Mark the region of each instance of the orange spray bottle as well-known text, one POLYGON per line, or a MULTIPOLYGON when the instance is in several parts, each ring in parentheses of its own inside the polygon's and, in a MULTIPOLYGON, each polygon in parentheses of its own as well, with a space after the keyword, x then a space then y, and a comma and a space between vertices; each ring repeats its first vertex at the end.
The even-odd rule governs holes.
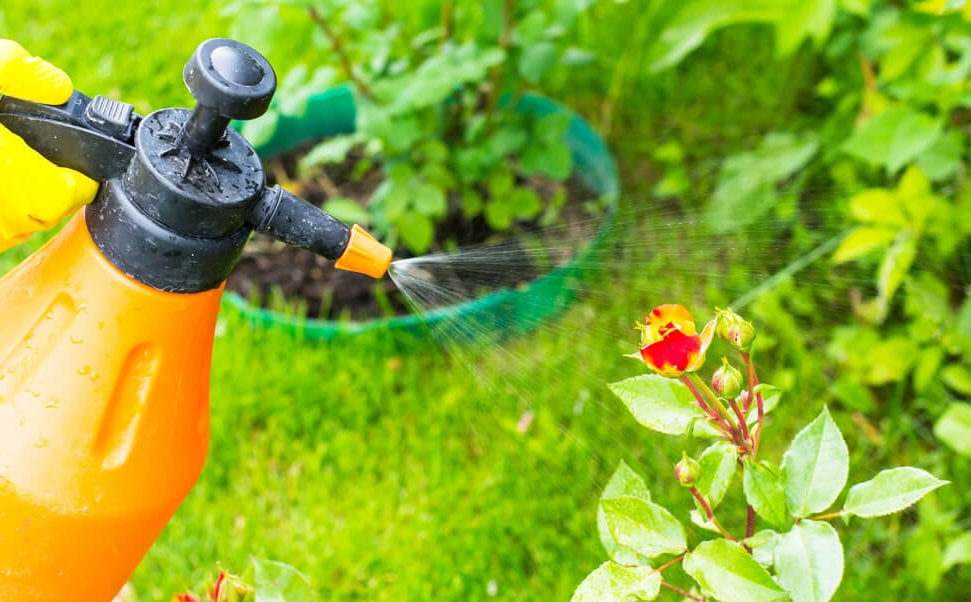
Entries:
POLYGON ((278 187, 267 188, 259 159, 244 138, 227 126, 231 119, 251 119, 265 112, 276 86, 275 74, 266 59, 249 47, 231 40, 215 39, 201 44, 185 67, 184 81, 198 102, 194 110, 164 109, 141 118, 125 103, 76 93, 66 104, 55 107, 0 97, 0 121, 53 161, 103 181, 97 198, 40 250, 0 281, 0 602, 108 602, 118 592, 194 484, 203 466, 208 447, 210 354, 223 284, 251 231, 258 230, 336 260, 339 267, 380 277, 386 270, 392 254, 357 226, 351 228, 278 187))

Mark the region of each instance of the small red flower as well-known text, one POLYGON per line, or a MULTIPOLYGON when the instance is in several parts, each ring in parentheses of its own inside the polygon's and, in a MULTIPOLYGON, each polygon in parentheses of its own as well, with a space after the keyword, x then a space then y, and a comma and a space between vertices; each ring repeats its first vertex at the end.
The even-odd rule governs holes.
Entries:
POLYGON ((646 324, 640 328, 642 333, 640 355, 645 364, 662 375, 671 378, 699 369, 704 362, 706 352, 714 336, 716 321, 712 320, 705 326, 700 334, 697 333, 692 316, 684 306, 673 304, 666 304, 654 308, 646 318, 646 324))

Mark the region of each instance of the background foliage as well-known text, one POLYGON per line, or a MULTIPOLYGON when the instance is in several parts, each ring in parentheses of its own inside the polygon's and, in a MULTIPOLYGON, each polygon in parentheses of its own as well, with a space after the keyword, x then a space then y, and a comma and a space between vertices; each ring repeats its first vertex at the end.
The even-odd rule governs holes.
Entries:
MULTIPOLYGON (((846 600, 961 599, 970 585, 968 519, 971 323, 967 173, 971 28, 964 8, 940 16, 934 3, 911 4, 881 0, 694 0, 683 2, 601 0, 589 8, 564 44, 586 48, 597 58, 587 69, 550 72, 545 89, 587 117, 608 138, 621 166, 624 197, 616 250, 591 293, 552 327, 498 349, 478 350, 477 367, 484 376, 474 381, 456 358, 440 354, 431 343, 380 336, 327 346, 249 330, 229 314, 222 318, 213 367, 213 441, 206 473, 133 579, 142 600, 167 600, 172 591, 197 588, 210 577, 216 559, 228 567, 244 565, 250 554, 286 561, 310 576, 323 600, 565 600, 604 556, 595 532, 599 493, 621 458, 643 475, 667 474, 681 447, 652 443, 603 384, 631 376, 633 367, 618 356, 633 349, 629 325, 655 303, 675 300, 698 308, 725 304, 769 274, 842 233, 838 250, 756 297, 747 313, 761 325, 756 352, 772 383, 800 391, 800 401, 775 428, 790 434, 827 404, 853 452, 854 483, 888 465, 916 465, 954 483, 922 501, 917 512, 865 523, 845 538, 847 567, 839 595, 846 600), (652 226, 657 211, 672 217, 669 229, 652 226), (526 434, 516 427, 525 411, 535 416, 526 434)), ((180 80, 182 66, 198 40, 232 34, 261 47, 257 34, 222 13, 216 2, 179 3, 160 0, 102 8, 95 3, 7 0, 0 8, 0 32, 68 69, 81 90, 128 99, 142 110, 190 103, 180 80)), ((319 50, 282 19, 267 58, 283 73, 308 63, 319 50)), ((380 2, 396 20, 430 27, 440 13, 438 1, 380 2)), ((0 267, 10 267, 27 249, 4 254, 0 267)), ((675 499, 673 485, 652 495, 675 499)))

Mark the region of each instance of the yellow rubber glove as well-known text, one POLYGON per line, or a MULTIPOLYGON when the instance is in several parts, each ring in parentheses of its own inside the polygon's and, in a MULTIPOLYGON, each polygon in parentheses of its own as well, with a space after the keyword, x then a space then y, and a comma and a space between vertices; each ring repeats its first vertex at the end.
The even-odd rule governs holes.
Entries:
MULTIPOLYGON (((93 199, 98 187, 98 183, 75 171, 56 166, 32 149, 20 138, 0 125, 0 252, 25 240, 34 232, 54 226, 65 216, 93 199)), ((0 39, 0 94, 46 104, 63 104, 73 92, 73 85, 65 73, 44 60, 32 56, 18 44, 9 40, 0 39)))

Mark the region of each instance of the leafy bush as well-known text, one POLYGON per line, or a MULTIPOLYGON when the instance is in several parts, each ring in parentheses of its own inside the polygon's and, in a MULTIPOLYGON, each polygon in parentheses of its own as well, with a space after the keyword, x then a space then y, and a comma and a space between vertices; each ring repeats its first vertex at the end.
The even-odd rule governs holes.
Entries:
POLYGON ((844 573, 844 554, 839 535, 827 519, 880 517, 903 510, 945 483, 920 468, 904 467, 886 470, 850 488, 839 511, 829 510, 845 488, 849 471, 849 451, 841 433, 825 406, 817 418, 795 436, 779 465, 758 457, 767 413, 781 404, 781 391, 760 381, 750 354, 755 329, 730 310, 722 311, 698 333, 689 312, 678 305, 663 305, 651 311, 641 329, 641 350, 634 355, 659 374, 641 375, 610 385, 641 425, 668 436, 688 436, 687 446, 696 438, 714 439, 695 460, 685 453, 674 469, 674 477, 693 497, 696 507, 690 518, 701 533, 712 532, 721 537, 707 538, 690 548, 683 523, 661 501, 653 499, 645 481, 622 461, 604 491, 599 504, 599 536, 611 558, 588 576, 576 591, 573 601, 599 602, 655 599, 663 586, 694 600, 712 598, 726 602, 765 602, 790 599, 796 602, 826 602, 834 596, 844 573), (745 377, 723 357, 722 366, 712 376, 710 388, 696 373, 705 364, 705 355, 716 335, 730 342, 743 360, 745 377), (725 513, 717 514, 739 472, 746 511, 744 535, 736 535, 723 525, 725 513), (678 563, 698 586, 687 592, 665 578, 663 572, 678 563), (757 531, 759 519, 769 525, 757 531))
POLYGON ((595 57, 579 48, 566 46, 567 35, 591 0, 562 0, 553 11, 535 0, 488 0, 480 4, 444 0, 435 27, 393 19, 381 3, 334 0, 295 2, 264 0, 236 2, 229 10, 251 38, 256 35, 264 52, 296 39, 306 40, 315 48, 314 66, 298 65, 283 78, 277 104, 266 117, 245 125, 244 133, 257 145, 273 134, 281 114, 300 112, 309 95, 343 82, 352 87, 358 112, 356 133, 323 140, 300 161, 303 173, 346 160, 355 148, 364 152, 357 173, 379 163, 384 178, 365 210, 348 199, 332 198, 323 207, 341 219, 368 223, 375 232, 420 254, 431 248, 437 223, 459 214, 465 222, 481 216, 494 231, 508 230, 515 220, 553 219, 565 199, 562 186, 549 198, 541 198, 528 180, 537 174, 562 183, 572 172, 571 154, 562 139, 572 116, 565 111, 541 117, 514 112, 521 94, 543 84, 557 68, 590 65, 595 57), (252 33, 264 23, 265 36, 252 33))
MULTIPOLYGON (((805 238, 824 235, 813 223, 826 218, 846 229, 830 260, 847 277, 829 280, 826 295, 848 309, 843 320, 827 325, 815 309, 822 301, 794 291, 772 306, 802 316, 820 332, 830 332, 826 356, 838 368, 828 393, 845 409, 885 421, 886 446, 893 447, 911 421, 960 453, 966 453, 959 434, 967 432, 966 401, 971 394, 971 306, 967 286, 968 245, 971 234, 971 191, 967 183, 969 93, 967 83, 971 73, 971 6, 960 0, 902 3, 885 0, 824 0, 768 2, 693 0, 655 10, 657 34, 648 50, 649 68, 654 74, 676 67, 719 29, 754 24, 753 36, 773 36, 776 56, 810 75, 813 95, 800 101, 819 115, 787 123, 786 128, 765 133, 756 149, 733 152, 722 161, 713 192, 702 208, 709 234, 737 236, 759 220, 775 219, 805 238), (834 201, 821 210, 816 203, 798 201, 808 182, 836 191, 834 201)), ((953 508, 921 507, 919 526, 905 532, 912 542, 905 558, 929 589, 936 588, 946 570, 970 559, 967 535, 956 518, 969 509, 966 501, 953 508)), ((682 175, 655 192, 663 196, 682 194, 692 184, 682 175)), ((685 171, 684 162, 661 156, 669 166, 685 171)))

